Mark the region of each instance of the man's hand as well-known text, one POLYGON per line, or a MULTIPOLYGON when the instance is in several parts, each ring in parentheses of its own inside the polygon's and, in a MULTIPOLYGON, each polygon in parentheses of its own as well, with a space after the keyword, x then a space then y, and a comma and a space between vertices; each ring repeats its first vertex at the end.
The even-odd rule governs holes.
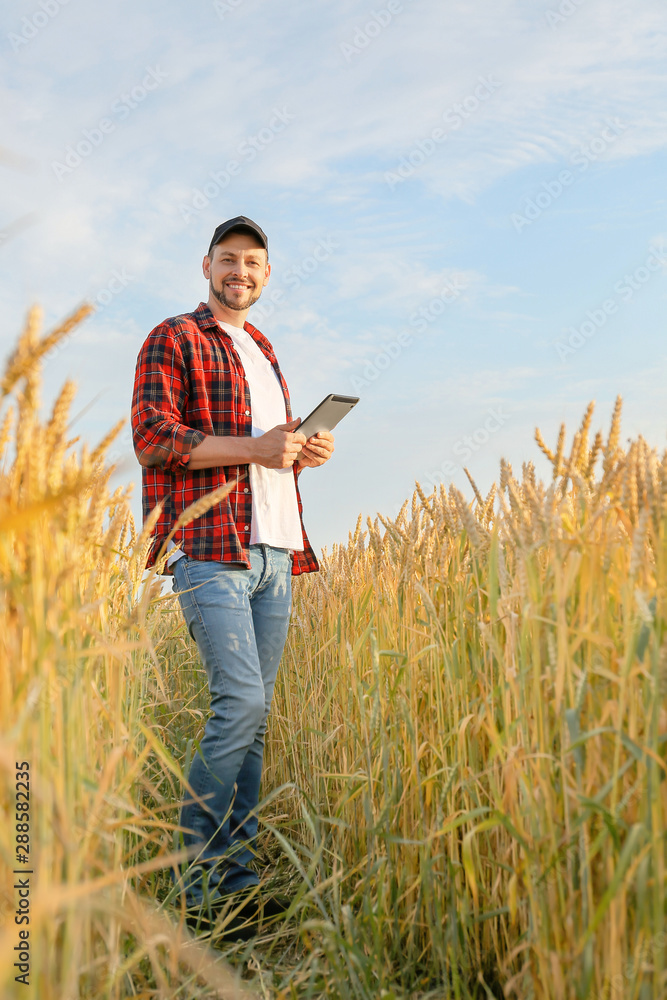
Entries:
POLYGON ((225 435, 221 436, 208 435, 190 453, 189 468, 193 470, 232 465, 256 464, 273 469, 289 468, 298 460, 297 470, 307 467, 315 467, 323 464, 333 452, 333 436, 325 431, 311 437, 307 443, 304 434, 298 431, 299 417, 289 422, 276 426, 258 437, 225 435))
POLYGON ((299 471, 303 468, 315 468, 325 463, 331 456, 334 450, 334 439, 332 434, 328 431, 321 431, 309 438, 304 445, 300 454, 297 468, 299 471))
POLYGON ((253 440, 254 462, 267 468, 279 469, 291 467, 301 452, 301 448, 306 442, 305 435, 295 430, 301 419, 296 418, 286 424, 278 425, 253 440))

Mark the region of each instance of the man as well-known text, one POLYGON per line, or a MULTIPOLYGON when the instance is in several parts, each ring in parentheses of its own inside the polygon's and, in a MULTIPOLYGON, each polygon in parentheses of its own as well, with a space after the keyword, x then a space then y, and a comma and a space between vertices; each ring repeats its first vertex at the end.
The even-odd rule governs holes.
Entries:
POLYGON ((205 926, 218 908, 241 894, 243 917, 279 909, 277 903, 259 897, 257 875, 248 865, 253 855, 266 723, 291 612, 291 575, 319 570, 303 525, 297 475, 328 460, 333 451, 333 435, 323 431, 307 440, 298 430, 299 418, 292 419, 288 390, 270 342, 245 318, 269 281, 268 240, 260 227, 245 216, 218 225, 203 263, 203 275, 209 282, 209 298, 193 312, 166 320, 149 333, 137 360, 132 411, 134 448, 142 467, 143 517, 162 502, 147 565, 154 565, 179 514, 197 499, 238 478, 229 495, 176 533, 165 569, 172 576, 187 626, 196 642, 208 677, 212 712, 188 778, 193 794, 183 800, 180 822, 193 859, 184 879, 190 921, 205 926))

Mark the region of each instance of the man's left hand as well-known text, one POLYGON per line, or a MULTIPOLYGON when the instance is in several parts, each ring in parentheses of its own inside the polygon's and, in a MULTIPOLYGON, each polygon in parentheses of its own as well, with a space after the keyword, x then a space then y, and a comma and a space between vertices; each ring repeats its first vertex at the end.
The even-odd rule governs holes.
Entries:
POLYGON ((309 438, 299 454, 297 466, 298 471, 306 467, 314 468, 324 464, 331 456, 334 450, 334 439, 332 434, 327 431, 321 431, 309 438))

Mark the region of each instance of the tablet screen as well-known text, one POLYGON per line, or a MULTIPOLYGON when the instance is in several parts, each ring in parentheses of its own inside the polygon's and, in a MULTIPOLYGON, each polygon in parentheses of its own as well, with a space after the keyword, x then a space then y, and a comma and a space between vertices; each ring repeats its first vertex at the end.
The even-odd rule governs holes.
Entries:
POLYGON ((331 431, 338 423, 359 401, 359 397, 354 397, 330 394, 309 414, 295 430, 304 434, 307 439, 320 431, 331 431))

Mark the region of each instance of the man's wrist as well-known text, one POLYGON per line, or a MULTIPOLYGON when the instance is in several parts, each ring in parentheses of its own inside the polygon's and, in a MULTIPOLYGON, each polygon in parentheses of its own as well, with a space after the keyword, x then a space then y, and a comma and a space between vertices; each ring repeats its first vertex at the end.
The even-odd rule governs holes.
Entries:
POLYGON ((258 438, 250 437, 244 439, 247 443, 247 451, 249 456, 244 464, 262 464, 258 461, 257 452, 257 444, 258 438))
POLYGON ((247 436, 221 435, 206 435, 200 443, 190 451, 189 467, 194 470, 244 464, 257 463, 257 439, 247 436))
POLYGON ((233 436, 225 438, 225 441, 230 441, 234 442, 232 446, 234 452, 231 461, 224 462, 225 465, 242 464, 261 464, 257 452, 258 451, 257 444, 258 439, 250 436, 233 436))

